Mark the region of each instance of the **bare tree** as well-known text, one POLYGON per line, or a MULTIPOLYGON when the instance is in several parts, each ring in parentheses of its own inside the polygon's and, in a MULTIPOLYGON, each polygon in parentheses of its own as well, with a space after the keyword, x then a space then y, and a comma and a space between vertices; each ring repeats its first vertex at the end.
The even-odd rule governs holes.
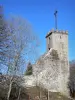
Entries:
POLYGON ((13 59, 14 60, 9 60, 12 62, 8 64, 11 65, 12 68, 8 68, 8 70, 10 69, 14 69, 12 70, 16 73, 13 74, 17 74, 17 71, 18 73, 21 68, 22 68, 23 64, 21 63, 26 62, 28 61, 26 60, 31 60, 36 57, 37 57, 36 54, 36 53, 38 49, 38 40, 32 29, 32 28, 28 22, 22 18, 20 17, 13 17, 9 20, 9 24, 8 22, 11 35, 12 45, 12 46, 9 51, 11 51, 9 54, 9 58, 10 57, 11 59, 12 57, 11 58, 10 56, 12 56, 13 54, 13 59))
POLYGON ((4 67, 5 66, 7 66, 8 60, 8 49, 10 46, 10 35, 8 26, 7 22, 4 17, 3 10, 3 6, 0 5, 0 72, 1 74, 3 69, 5 73, 6 71, 4 67))
MULTIPOLYGON (((10 36, 11 46, 12 47, 8 48, 9 53, 8 54, 9 59, 8 66, 8 74, 10 71, 10 74, 15 75, 19 75, 21 71, 21 69, 24 70, 24 69, 23 67, 28 60, 32 60, 32 57, 33 59, 37 51, 36 47, 37 49, 38 45, 38 42, 36 37, 34 33, 33 32, 31 27, 27 21, 20 17, 12 17, 8 20, 9 30, 9 31, 11 35, 10 36)), ((10 83, 7 99, 9 100, 10 95, 13 81, 14 81, 13 79, 13 75, 10 81, 10 83)), ((19 96, 20 96, 20 90, 19 92, 19 96)), ((17 98, 19 99, 19 97, 17 98)))
POLYGON ((70 74, 69 81, 69 85, 70 93, 71 97, 75 98, 75 60, 71 60, 73 61, 70 61, 70 74))
POLYGON ((10 83, 8 91, 7 100, 9 100, 11 91, 13 81, 13 77, 10 78, 10 83))
POLYGON ((5 64, 5 61, 7 57, 6 54, 8 46, 9 48, 9 42, 8 44, 9 37, 8 26, 4 18, 3 12, 3 8, 4 7, 0 6, 0 64, 3 63, 5 64))

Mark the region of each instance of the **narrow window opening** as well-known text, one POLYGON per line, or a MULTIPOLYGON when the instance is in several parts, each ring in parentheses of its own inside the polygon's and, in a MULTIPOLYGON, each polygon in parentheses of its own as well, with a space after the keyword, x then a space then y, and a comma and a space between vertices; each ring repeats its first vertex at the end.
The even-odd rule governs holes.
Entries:
POLYGON ((60 38, 61 40, 61 35, 60 38))
POLYGON ((50 36, 49 39, 50 41, 50 36))

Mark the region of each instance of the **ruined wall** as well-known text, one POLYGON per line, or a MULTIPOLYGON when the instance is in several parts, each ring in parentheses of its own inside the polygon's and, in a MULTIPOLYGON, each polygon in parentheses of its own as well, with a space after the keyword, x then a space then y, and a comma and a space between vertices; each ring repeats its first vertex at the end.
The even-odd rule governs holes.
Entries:
POLYGON ((68 81, 68 72, 66 64, 66 62, 61 62, 59 58, 59 54, 57 57, 58 52, 56 55, 52 54, 54 50, 55 53, 57 51, 53 49, 50 49, 50 51, 42 56, 36 63, 33 67, 33 75, 36 76, 38 86, 39 85, 40 85, 45 88, 51 91, 60 92, 63 94, 68 95, 67 83, 68 81))
POLYGON ((46 53, 39 58, 37 62, 33 65, 33 76, 32 74, 31 78, 25 77, 26 82, 24 82, 24 85, 33 86, 39 85, 40 86, 47 89, 52 92, 60 92, 65 95, 69 95, 69 92, 67 86, 68 88, 69 69, 68 51, 68 35, 67 31, 61 31, 55 30, 57 31, 52 31, 51 33, 49 32, 47 36, 47 49, 47 53, 46 53), (49 36, 51 40, 49 42, 49 36), (48 47, 50 47, 50 49, 49 51, 48 47))

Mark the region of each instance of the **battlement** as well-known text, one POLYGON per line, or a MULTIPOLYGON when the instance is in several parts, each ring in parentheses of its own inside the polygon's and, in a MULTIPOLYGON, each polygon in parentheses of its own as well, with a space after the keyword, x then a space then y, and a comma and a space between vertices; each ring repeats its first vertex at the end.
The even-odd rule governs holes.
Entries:
POLYGON ((51 30, 47 33, 46 38, 52 34, 53 33, 57 34, 57 33, 61 34, 65 34, 68 35, 68 31, 66 30, 67 31, 61 30, 55 30, 53 29, 51 30))

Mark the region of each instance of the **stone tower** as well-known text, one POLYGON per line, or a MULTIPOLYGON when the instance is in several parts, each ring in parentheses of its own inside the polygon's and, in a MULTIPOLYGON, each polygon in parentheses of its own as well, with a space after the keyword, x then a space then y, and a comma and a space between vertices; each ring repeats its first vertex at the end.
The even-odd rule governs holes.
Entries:
POLYGON ((67 60, 68 62, 68 31, 61 31, 55 30, 57 31, 51 30, 46 36, 46 42, 47 48, 47 52, 52 48, 56 50, 57 50, 61 60, 67 60))
POLYGON ((69 66, 68 51, 68 31, 61 31, 55 30, 51 30, 46 36, 46 42, 47 48, 47 52, 52 48, 56 50, 57 50, 58 56, 59 56, 60 68, 59 66, 60 70, 60 79, 59 79, 61 87, 60 85, 61 88, 63 84, 65 84, 67 85, 64 85, 63 89, 64 89, 66 93, 66 90, 65 90, 67 86, 68 79, 69 75, 69 66))
POLYGON ((41 86, 44 88, 48 89, 48 91, 54 92, 52 91, 59 92, 65 95, 69 95, 69 92, 67 86, 68 88, 68 84, 69 70, 69 65, 68 61, 69 63, 68 56, 68 32, 66 31, 51 30, 46 36, 47 46, 47 52, 39 58, 35 64, 33 66, 33 74, 36 78, 38 86, 40 83, 40 87, 41 86), (54 55, 53 53, 54 51, 54 55))

